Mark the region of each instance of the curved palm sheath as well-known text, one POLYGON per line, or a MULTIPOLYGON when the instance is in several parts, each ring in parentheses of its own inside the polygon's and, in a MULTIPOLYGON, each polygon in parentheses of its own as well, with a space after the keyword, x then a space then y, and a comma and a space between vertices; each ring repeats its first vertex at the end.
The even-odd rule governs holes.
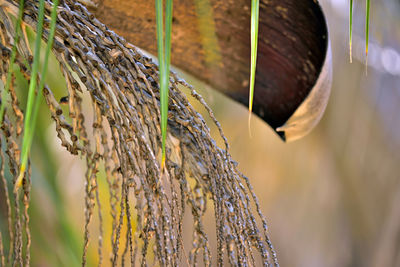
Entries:
MULTIPOLYGON (((329 95, 331 76, 331 62, 327 27, 323 13, 318 3, 313 0, 261 0, 259 15, 258 57, 253 112, 269 124, 283 140, 294 140, 308 133, 320 119, 326 106, 329 95)), ((174 7, 172 37, 172 64, 191 74, 244 105, 248 106, 248 96, 250 61, 250 1, 246 0, 225 1, 215 0, 174 0, 174 7)), ((98 2, 97 7, 93 10, 99 19, 130 42, 154 54, 156 53, 154 0, 148 1, 124 0, 104 0, 98 2)))

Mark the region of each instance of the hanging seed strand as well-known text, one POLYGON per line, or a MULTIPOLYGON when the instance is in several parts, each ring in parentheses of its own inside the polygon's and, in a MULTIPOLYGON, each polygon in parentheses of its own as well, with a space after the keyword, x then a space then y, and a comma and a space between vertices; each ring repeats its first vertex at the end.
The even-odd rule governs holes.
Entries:
MULTIPOLYGON (((100 22, 78 1, 66 0, 59 5, 54 43, 52 51, 59 64, 67 86, 63 109, 48 86, 44 87, 43 94, 62 147, 71 154, 83 158, 86 162, 85 187, 85 225, 82 264, 87 266, 93 239, 90 229, 94 221, 100 223, 97 254, 99 265, 103 262, 103 224, 105 215, 111 217, 111 265, 125 264, 129 255, 131 264, 172 266, 183 263, 210 266, 215 262, 219 267, 228 262, 232 265, 250 266, 260 261, 266 266, 278 266, 275 252, 267 232, 266 223, 257 200, 247 178, 239 172, 229 152, 229 145, 221 126, 204 100, 191 86, 171 71, 169 79, 168 128, 165 144, 165 166, 161 169, 162 143, 160 121, 160 108, 159 67, 136 48, 117 35, 100 22), (180 86, 188 88, 193 96, 205 109, 215 125, 224 143, 223 149, 216 146, 209 129, 201 115, 194 109, 180 90, 180 86), (192 242, 187 244, 182 240, 189 230, 184 228, 184 215, 189 217, 193 226, 192 242), (102 213, 100 192, 108 192, 110 213, 102 213), (103 191, 98 172, 104 165, 107 190, 103 191), (210 214, 214 216, 216 228, 209 232, 207 219, 210 214), (215 235, 217 248, 215 252, 211 250, 210 234, 215 235), (93 105, 83 106, 85 98, 93 105), (94 216, 96 204, 98 213, 94 216), (212 204, 214 213, 209 211, 212 204)), ((38 6, 28 2, 25 7, 24 27, 36 28, 38 6)), ((4 36, 14 36, 7 27, 2 26, 4 47, 11 50, 12 44, 4 36)), ((17 259, 19 243, 18 229, 14 229, 13 260, 17 259)), ((15 137, 17 132, 6 115, 3 132, 9 130, 15 137)), ((8 12, 18 11, 18 1, 6 2, 8 12)), ((17 173, 19 160, 18 156, 12 156, 13 168, 13 176, 17 173)), ((49 39, 49 25, 44 23, 43 40, 49 39)), ((45 1, 45 12, 50 13, 52 5, 51 1, 45 1)), ((20 41, 21 51, 28 55, 29 49, 20 41)), ((0 14, 3 26, 10 19, 0 14)), ((21 54, 17 54, 17 62, 23 62, 21 54)), ((30 77, 30 69, 25 67, 26 77, 30 77)), ((7 140, 8 147, 15 143, 7 140)), ((7 155, 16 150, 9 148, 7 155)))

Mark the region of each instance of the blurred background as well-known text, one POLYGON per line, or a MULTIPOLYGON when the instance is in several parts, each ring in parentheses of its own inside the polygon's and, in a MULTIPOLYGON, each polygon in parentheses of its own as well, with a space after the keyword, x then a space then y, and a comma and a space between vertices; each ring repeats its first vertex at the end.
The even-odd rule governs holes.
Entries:
MULTIPOLYGON (((319 125, 306 137, 292 143, 284 144, 265 123, 256 117, 252 121, 252 138, 249 137, 247 125, 248 113, 247 108, 230 101, 209 89, 201 92, 215 112, 231 145, 231 153, 242 171, 250 178, 269 224, 270 233, 282 266, 400 266, 400 0, 371 1, 370 33, 368 63, 366 69, 365 42, 365 1, 354 1, 353 50, 353 63, 349 64, 349 0, 321 0, 328 24, 332 47, 333 69, 333 84, 328 107, 319 125)), ((195 84, 196 89, 204 87, 195 84)))
MULTIPOLYGON (((348 26, 348 0, 321 0, 328 23, 332 47, 333 69, 333 86, 327 110, 318 126, 306 138, 287 144, 283 143, 267 125, 255 116, 252 120, 252 139, 248 133, 247 123, 248 115, 247 108, 229 100, 188 75, 182 74, 204 97, 215 113, 231 145, 231 154, 239 164, 239 169, 249 177, 268 221, 270 234, 278 255, 281 266, 400 266, 400 50, 400 0, 371 1, 370 38, 368 63, 366 67, 365 46, 365 1, 355 1, 353 35, 353 64, 349 63, 348 26)), ((48 112, 44 107, 42 113, 45 119, 41 120, 32 155, 33 167, 32 201, 30 206, 32 242, 32 266, 80 266, 83 241, 84 217, 84 163, 61 148, 48 112)), ((54 71, 49 79, 50 88, 54 88, 57 100, 66 93, 60 73, 54 71)), ((94 224, 90 249, 89 266, 97 262, 96 256, 97 229, 94 224)), ((104 179, 99 179, 104 214, 109 214, 107 187, 104 179)), ((109 248, 111 225, 106 217, 104 245, 109 248)), ((217 131, 207 116, 203 113, 219 145, 223 146, 217 131)), ((4 236, 8 233, 2 205, 0 228, 4 236)), ((19 83, 22 88, 26 85, 21 77, 19 83)), ((104 262, 108 264, 107 255, 104 262)))
POLYGON ((246 121, 247 113, 245 108, 229 104, 222 107, 218 104, 213 107, 232 146, 231 152, 241 168, 251 179, 256 192, 262 203, 263 210, 268 220, 273 243, 277 249, 281 266, 400 266, 400 76, 400 1, 394 0, 372 1, 370 24, 370 45, 368 59, 368 75, 366 75, 365 40, 365 1, 354 1, 354 25, 353 64, 349 63, 348 33, 349 19, 348 14, 349 0, 322 0, 322 4, 327 18, 332 46, 333 68, 333 85, 327 110, 321 122, 311 134, 300 140, 289 144, 283 144, 261 120, 253 119, 253 138, 248 138, 246 121))

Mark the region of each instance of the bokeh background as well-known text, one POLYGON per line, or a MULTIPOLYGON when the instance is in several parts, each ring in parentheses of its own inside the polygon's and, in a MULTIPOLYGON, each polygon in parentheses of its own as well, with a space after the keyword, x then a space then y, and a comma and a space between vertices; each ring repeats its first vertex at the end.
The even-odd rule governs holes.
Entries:
POLYGON ((349 0, 321 0, 322 5, 327 19, 332 47, 333 69, 333 85, 327 110, 319 125, 306 138, 287 144, 283 143, 267 125, 258 119, 252 119, 252 139, 248 133, 247 122, 248 114, 246 108, 229 101, 224 101, 210 89, 203 92, 222 124, 231 146, 231 153, 238 162, 241 170, 250 177, 267 219, 273 242, 277 250, 281 266, 400 266, 400 1, 394 0, 371 1, 369 53, 366 68, 365 43, 365 1, 354 1, 353 52, 353 63, 349 64, 349 0))
POLYGON ((321 1, 327 18, 332 44, 333 66, 333 86, 327 110, 321 122, 310 135, 294 143, 284 144, 277 139, 269 128, 260 121, 254 122, 253 139, 248 138, 245 111, 231 108, 221 111, 224 128, 232 145, 232 155, 238 160, 243 171, 251 177, 257 194, 262 201, 263 209, 269 221, 271 235, 278 252, 281 266, 400 266, 400 117, 400 1, 372 1, 370 44, 366 76, 365 39, 365 1, 355 1, 354 26, 353 63, 349 64, 348 31, 348 0, 321 1))
MULTIPOLYGON (((269 229, 281 266, 400 266, 400 0, 371 1, 370 38, 368 61, 366 66, 365 47, 365 1, 355 1, 354 14, 353 64, 349 63, 348 26, 348 0, 321 0, 327 18, 332 46, 333 70, 333 86, 327 110, 322 120, 312 133, 299 141, 287 144, 283 143, 267 125, 255 116, 252 120, 252 138, 248 133, 247 123, 248 115, 247 108, 229 100, 188 75, 182 74, 205 98, 214 111, 231 145, 231 153, 242 171, 250 178, 269 224, 269 229)), ((83 243, 84 211, 84 164, 77 158, 71 156, 60 147, 47 111, 43 109, 32 156, 33 168, 32 202, 30 207, 32 240, 32 266, 79 266, 83 243)), ((65 86, 59 73, 54 71, 48 80, 58 99, 65 94, 65 86)), ((90 251, 89 266, 97 262, 96 255, 97 229, 94 224, 90 251)), ((105 180, 99 178, 104 214, 108 214, 108 196, 105 180)), ((1 207, 0 228, 4 236, 7 231, 3 205, 1 207)), ((104 243, 106 247, 111 243, 108 237, 112 226, 106 224, 104 243)), ((207 121, 218 143, 223 145, 212 123, 207 121)), ((21 89, 27 86, 20 78, 21 89)))

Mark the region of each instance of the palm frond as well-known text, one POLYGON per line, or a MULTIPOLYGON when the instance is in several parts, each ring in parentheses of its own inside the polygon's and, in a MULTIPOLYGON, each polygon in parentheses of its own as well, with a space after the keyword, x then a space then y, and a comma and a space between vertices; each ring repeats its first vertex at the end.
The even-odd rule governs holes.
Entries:
POLYGON ((157 43, 159 64, 160 80, 160 98, 161 122, 162 144, 162 160, 161 165, 163 168, 165 161, 166 149, 165 145, 166 141, 167 126, 168 114, 168 102, 169 80, 170 65, 171 43, 172 21, 172 16, 173 4, 172 0, 167 0, 166 3, 165 30, 165 42, 164 44, 163 23, 163 0, 156 0, 156 14, 157 36, 157 43))
POLYGON ((42 97, 42 92, 44 87, 45 79, 47 73, 48 61, 54 39, 57 15, 58 0, 54 0, 51 15, 50 31, 45 53, 44 63, 41 72, 41 77, 36 97, 35 92, 37 85, 37 76, 40 58, 41 38, 43 30, 44 10, 44 0, 41 0, 39 4, 39 17, 35 41, 35 51, 32 72, 29 88, 27 105, 24 124, 24 134, 22 146, 21 163, 20 172, 15 185, 15 191, 21 186, 27 163, 29 154, 33 139, 39 108, 42 97))
POLYGON ((365 42, 366 63, 366 67, 367 69, 368 57, 368 52, 369 34, 369 27, 370 9, 370 0, 366 0, 366 19, 365 34, 365 38, 366 44, 365 42))
POLYGON ((259 15, 259 0, 252 0, 251 11, 251 61, 250 80, 249 101, 249 109, 250 113, 252 111, 253 101, 254 92, 255 78, 256 71, 257 55, 258 33, 259 15))
POLYGON ((349 15, 349 51, 350 63, 352 63, 352 34, 353 16, 353 0, 350 0, 349 15))

